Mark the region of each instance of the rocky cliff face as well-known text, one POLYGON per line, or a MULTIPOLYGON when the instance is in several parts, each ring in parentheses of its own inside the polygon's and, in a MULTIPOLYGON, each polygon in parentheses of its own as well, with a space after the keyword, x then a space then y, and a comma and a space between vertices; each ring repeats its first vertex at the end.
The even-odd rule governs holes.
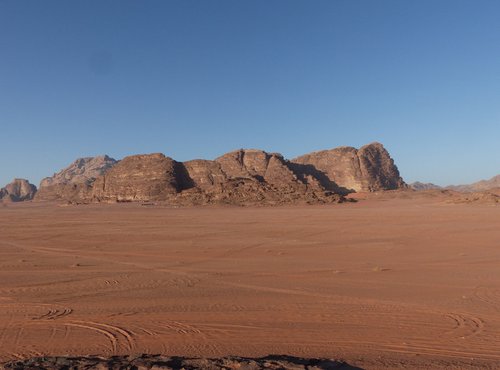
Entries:
POLYGON ((77 201, 83 199, 87 199, 91 196, 92 190, 92 184, 96 178, 104 174, 118 162, 114 159, 106 155, 101 156, 80 158, 75 161, 64 169, 50 177, 42 179, 39 189, 36 195, 36 200, 56 200, 61 199, 77 201))
POLYGON ((372 144, 358 149, 346 147, 308 154, 290 162, 278 154, 252 149, 241 149, 223 155, 213 160, 197 160, 178 162, 162 154, 135 155, 127 157, 118 163, 109 157, 88 158, 76 161, 69 167, 50 178, 43 180, 37 199, 57 199, 80 202, 137 201, 167 201, 171 204, 211 204, 215 203, 244 204, 279 204, 303 202, 312 203, 339 202, 343 199, 341 194, 354 190, 370 191, 392 189, 405 186, 391 158, 381 144, 372 144))
POLYGON ((224 155, 213 161, 205 160, 195 160, 182 163, 160 154, 128 156, 102 176, 98 177, 92 186, 92 193, 85 199, 92 201, 167 201, 172 204, 186 205, 199 204, 280 204, 300 201, 313 202, 322 202, 337 201, 341 198, 320 187, 310 189, 306 183, 298 179, 281 156, 257 150, 239 150, 224 155))
POLYGON ((225 154, 213 161, 219 165, 225 179, 220 189, 213 189, 210 196, 223 202, 240 204, 249 203, 276 204, 303 202, 313 203, 337 201, 341 198, 324 188, 317 182, 298 173, 295 173, 290 163, 277 153, 268 153, 262 150, 248 149, 242 149, 225 154))
POLYGON ((389 154, 382 144, 378 143, 373 143, 357 149, 350 147, 343 147, 311 153, 299 157, 292 160, 295 165, 304 172, 317 177, 325 188, 336 189, 346 192, 353 191, 368 191, 391 190, 407 187, 400 175, 398 170, 389 154))
POLYGON ((91 183, 98 177, 105 173, 117 163, 116 160, 106 155, 101 156, 81 158, 74 161, 71 165, 50 177, 42 179, 40 184, 40 188, 46 187, 51 185, 72 183, 76 184, 81 183, 91 183))
POLYGON ((220 164, 223 171, 228 178, 235 179, 241 178, 252 179, 260 182, 264 182, 277 188, 289 187, 305 191, 306 187, 304 183, 297 178, 293 171, 289 168, 287 163, 281 155, 276 153, 267 153, 263 151, 253 149, 245 150, 242 149, 225 154, 214 161, 220 164))
POLYGON ((92 194, 92 184, 86 183, 61 183, 43 187, 38 190, 34 198, 37 201, 53 201, 62 200, 74 202, 78 202, 87 201, 91 198, 92 194))
POLYGON ((15 179, 3 188, 0 189, 0 200, 6 201, 10 201, 14 202, 21 201, 32 200, 37 190, 35 185, 31 184, 27 180, 23 179, 15 179))
POLYGON ((198 159, 185 162, 183 164, 187 178, 184 182, 183 187, 185 189, 198 189, 204 191, 212 191, 218 189, 222 189, 228 180, 226 173, 222 171, 221 164, 215 161, 198 159))
POLYGON ((167 200, 173 195, 177 193, 180 188, 178 181, 180 175, 177 171, 177 162, 170 158, 160 153, 145 155, 137 155, 126 157, 103 175, 97 178, 93 185, 92 195, 92 199, 99 201, 145 201, 149 200, 156 201, 167 200))

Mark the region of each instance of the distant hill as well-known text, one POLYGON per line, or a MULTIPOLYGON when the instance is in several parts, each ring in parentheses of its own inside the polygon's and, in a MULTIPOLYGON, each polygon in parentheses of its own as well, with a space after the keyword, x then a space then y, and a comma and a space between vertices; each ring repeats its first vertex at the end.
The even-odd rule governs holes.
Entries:
POLYGON ((439 189, 443 188, 439 186, 432 183, 424 183, 416 181, 418 182, 409 183, 409 187, 414 190, 420 191, 427 190, 431 190, 439 189))
POLYGON ((463 192, 479 192, 493 189, 500 188, 500 175, 497 175, 488 180, 482 180, 471 184, 463 185, 450 186, 446 187, 448 189, 463 192))
POLYGON ((469 192, 471 193, 487 191, 494 189, 500 188, 500 175, 497 175, 488 180, 482 180, 474 183, 462 185, 452 185, 444 187, 439 186, 432 183, 413 182, 409 184, 409 187, 414 190, 421 191, 429 190, 444 189, 451 190, 459 192, 469 192))
POLYGON ((21 201, 32 200, 37 190, 36 186, 28 182, 28 180, 22 179, 15 179, 10 183, 0 189, 0 201, 4 201, 15 202, 21 201))

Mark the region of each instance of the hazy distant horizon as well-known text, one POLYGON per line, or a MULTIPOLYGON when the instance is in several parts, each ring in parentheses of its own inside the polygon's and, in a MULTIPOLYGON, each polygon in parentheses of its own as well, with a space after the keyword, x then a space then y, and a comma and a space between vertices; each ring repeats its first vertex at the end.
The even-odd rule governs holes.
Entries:
POLYGON ((151 1, 22 2, 0 1, 0 125, 2 141, 0 148, 0 188, 16 177, 26 178, 38 186, 40 179, 59 171, 79 157, 107 154, 118 159, 131 154, 161 152, 179 161, 197 158, 211 159, 237 148, 254 148, 281 153, 288 159, 313 151, 343 146, 359 147, 378 140, 388 149, 406 182, 431 182, 442 186, 471 183, 500 174, 500 88, 500 26, 498 19, 500 5, 497 1, 429 0, 415 2, 354 0, 350 1, 241 1, 237 2, 151 1))

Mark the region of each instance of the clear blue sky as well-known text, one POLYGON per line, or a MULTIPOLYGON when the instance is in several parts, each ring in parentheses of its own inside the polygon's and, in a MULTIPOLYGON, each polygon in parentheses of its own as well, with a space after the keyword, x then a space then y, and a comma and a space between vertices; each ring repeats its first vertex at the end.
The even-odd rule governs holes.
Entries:
POLYGON ((236 148, 256 148, 283 153, 287 159, 311 151, 344 145, 357 146, 380 140, 392 154, 406 181, 429 181, 439 184, 466 183, 500 174, 500 1, 492 0, 332 0, 318 1, 268 0, 161 1, 91 0, 72 1, 0 0, 0 185, 16 177, 25 177, 37 184, 42 177, 51 175, 78 157, 108 154, 116 158, 139 153, 162 152, 178 160, 201 158, 211 159, 236 148))

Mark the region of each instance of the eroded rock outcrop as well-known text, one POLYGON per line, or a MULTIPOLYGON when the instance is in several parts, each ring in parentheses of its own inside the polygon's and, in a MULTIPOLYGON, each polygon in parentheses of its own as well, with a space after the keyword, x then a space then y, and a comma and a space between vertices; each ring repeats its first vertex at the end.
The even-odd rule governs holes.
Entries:
POLYGON ((347 192, 352 191, 369 191, 392 190, 406 187, 393 160, 381 143, 373 143, 357 149, 352 147, 343 147, 315 152, 298 157, 291 161, 299 167, 298 169, 304 172, 317 177, 325 188, 336 189, 347 192))
POLYGON ((293 171, 289 168, 287 163, 281 155, 276 153, 270 153, 260 150, 251 149, 245 150, 241 149, 226 154, 214 160, 219 163, 222 169, 228 178, 235 179, 243 178, 248 179, 253 179, 260 182, 265 182, 270 185, 277 187, 290 187, 305 191, 306 187, 304 183, 297 178, 293 171))
POLYGON ((182 162, 188 178, 186 182, 185 180, 182 188, 187 189, 195 188, 204 191, 209 191, 222 188, 228 179, 226 173, 222 169, 220 163, 215 161, 198 159, 184 162, 182 162))
POLYGON ((256 205, 284 204, 302 202, 312 203, 337 202, 343 199, 340 195, 330 193, 313 181, 309 183, 297 177, 285 159, 280 154, 251 149, 241 149, 223 155, 213 161, 197 160, 181 163, 185 170, 185 175, 182 189, 174 201, 181 204, 215 204, 256 205))
POLYGON ((219 163, 228 180, 221 195, 229 195, 233 199, 249 199, 254 198, 255 202, 271 203, 276 204, 303 201, 311 203, 337 201, 341 200, 339 196, 326 189, 315 179, 296 172, 290 162, 284 159, 280 153, 268 153, 262 150, 248 149, 242 149, 225 154, 214 161, 219 163))
POLYGON ((36 195, 36 200, 57 200, 62 199, 66 200, 77 201, 90 198, 92 193, 92 185, 96 178, 104 174, 115 165, 118 161, 106 155, 102 156, 79 158, 67 167, 59 172, 50 177, 42 179, 39 189, 36 195))
POLYGON ((227 153, 213 160, 197 160, 178 162, 160 153, 129 156, 118 162, 108 157, 100 157, 78 160, 69 167, 50 178, 43 180, 37 199, 64 200, 73 202, 146 201, 166 201, 170 204, 188 205, 203 204, 232 204, 241 205, 338 202, 344 200, 342 195, 354 190, 369 191, 395 189, 405 186, 393 161, 381 144, 372 144, 358 149, 345 147, 309 154, 298 158, 292 162, 285 159, 281 154, 252 149, 241 149, 227 153))
POLYGON ((5 201, 10 201, 14 202, 32 200, 36 193, 37 189, 35 185, 31 184, 28 180, 24 179, 15 179, 10 183, 5 186, 5 187, 0 189, 0 200, 5 201))
POLYGON ((98 201, 159 201, 166 200, 177 193, 181 188, 181 184, 178 182, 179 174, 178 170, 180 167, 176 161, 160 153, 144 155, 135 155, 126 157, 103 175, 97 178, 93 184, 92 195, 92 199, 98 201))
POLYGON ((116 160, 106 155, 101 156, 80 158, 76 160, 70 165, 51 177, 43 178, 40 184, 40 188, 46 187, 52 185, 59 184, 93 182, 98 177, 105 173, 117 163, 116 160))

